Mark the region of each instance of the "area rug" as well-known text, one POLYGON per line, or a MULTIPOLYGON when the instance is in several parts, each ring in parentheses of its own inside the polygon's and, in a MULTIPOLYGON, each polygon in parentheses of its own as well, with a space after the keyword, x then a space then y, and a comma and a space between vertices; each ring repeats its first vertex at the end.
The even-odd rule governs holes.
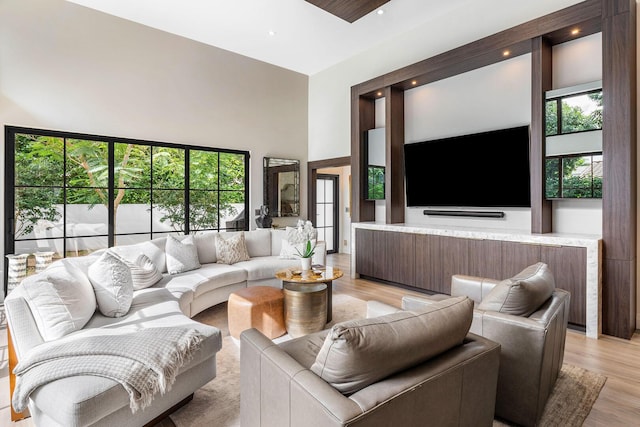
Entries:
MULTIPOLYGON (((217 355, 217 376, 194 394, 193 400, 170 416, 170 420, 162 422, 162 427, 189 427, 204 426, 231 427, 240 426, 239 344, 229 336, 227 324, 226 304, 219 304, 197 315, 194 319, 220 328, 223 334, 223 348, 217 355)), ((606 380, 605 376, 588 371, 581 368, 565 364, 562 370, 547 404, 540 426, 581 426, 588 415, 606 380)), ((333 321, 327 326, 346 320, 366 317, 366 302, 343 294, 333 294, 333 321)), ((507 424, 495 421, 494 426, 506 426, 507 424)))

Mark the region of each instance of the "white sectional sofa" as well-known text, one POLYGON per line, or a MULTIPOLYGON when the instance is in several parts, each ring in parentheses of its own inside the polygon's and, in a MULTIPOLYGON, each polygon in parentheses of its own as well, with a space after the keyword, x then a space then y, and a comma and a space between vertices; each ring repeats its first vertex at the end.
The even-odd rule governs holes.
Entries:
MULTIPOLYGON (((283 259, 279 257, 285 230, 260 229, 244 233, 249 260, 230 265, 216 263, 215 232, 204 232, 194 238, 201 268, 174 275, 167 273, 165 246, 166 237, 136 244, 111 248, 122 258, 133 261, 141 254, 145 254, 163 272, 163 278, 152 287, 134 291, 131 307, 126 315, 114 318, 104 316, 97 310, 82 328, 70 334, 91 335, 107 330, 111 333, 130 332, 142 328, 170 326, 185 326, 195 328, 206 337, 190 362, 181 368, 170 391, 162 395, 158 394, 149 406, 132 414, 129 405, 129 397, 122 385, 110 379, 93 376, 74 376, 53 381, 36 389, 30 396, 29 410, 37 426, 139 426, 147 424, 190 397, 195 391, 216 376, 215 354, 221 349, 222 339, 219 329, 195 322, 190 318, 207 308, 225 301, 233 291, 249 286, 264 285, 280 287, 281 283, 273 275, 278 269, 300 265, 299 259, 283 259)), ((5 300, 5 305, 12 342, 18 361, 32 349, 45 342, 32 311, 33 300, 29 300, 22 286, 17 286, 5 300)), ((73 274, 87 274, 90 265, 101 256, 101 251, 89 256, 58 261, 78 267, 73 274)), ((326 254, 324 242, 318 242, 313 260, 314 264, 324 264, 326 254)))

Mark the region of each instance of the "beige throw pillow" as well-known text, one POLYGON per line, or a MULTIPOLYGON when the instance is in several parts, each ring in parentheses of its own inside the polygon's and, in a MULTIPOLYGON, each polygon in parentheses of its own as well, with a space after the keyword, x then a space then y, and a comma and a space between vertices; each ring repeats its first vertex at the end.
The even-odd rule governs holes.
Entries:
POLYGON ((246 261, 250 259, 247 249, 243 232, 235 233, 226 238, 223 233, 219 233, 216 237, 216 243, 217 263, 226 264, 234 264, 241 261, 246 261))
POLYGON ((444 300, 433 304, 420 311, 402 311, 380 317, 343 322, 333 326, 317 356, 311 370, 343 394, 350 394, 393 374, 415 366, 462 343, 470 327, 473 314, 473 301, 464 296, 444 300))
POLYGON ((526 268, 515 276, 509 279, 504 280, 495 286, 480 303, 477 308, 486 311, 493 311, 520 316, 529 316, 547 301, 553 293, 555 288, 555 283, 553 275, 546 264, 540 262, 526 268))

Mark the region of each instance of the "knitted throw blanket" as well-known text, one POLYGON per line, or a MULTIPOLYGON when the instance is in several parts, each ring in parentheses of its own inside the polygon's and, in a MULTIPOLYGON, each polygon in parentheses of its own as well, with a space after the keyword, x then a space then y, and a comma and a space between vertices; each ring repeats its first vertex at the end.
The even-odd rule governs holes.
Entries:
POLYGON ((130 396, 130 406, 132 413, 149 405, 157 392, 163 394, 170 389, 180 368, 192 358, 204 338, 197 330, 180 327, 145 328, 133 333, 76 337, 72 335, 58 340, 45 343, 33 348, 15 367, 16 382, 12 402, 14 409, 20 413, 27 407, 29 395, 37 388, 50 382, 70 376, 89 375, 105 377, 120 383, 130 396))

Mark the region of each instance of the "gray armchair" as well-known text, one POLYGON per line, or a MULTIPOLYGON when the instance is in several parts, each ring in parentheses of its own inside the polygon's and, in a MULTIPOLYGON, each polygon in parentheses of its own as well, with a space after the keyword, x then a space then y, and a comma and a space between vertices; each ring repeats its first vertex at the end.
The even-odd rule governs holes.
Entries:
MULTIPOLYGON (((530 279, 544 281, 546 286, 551 282, 552 287, 551 296, 539 306, 536 301, 532 302, 535 308, 531 314, 519 315, 484 309, 503 307, 507 304, 496 304, 496 300, 488 301, 497 292, 491 293, 497 285, 503 286, 503 282, 492 279, 459 275, 453 275, 451 285, 451 297, 466 295, 475 301, 475 307, 470 332, 477 334, 501 344, 501 352, 496 402, 495 415, 509 422, 525 426, 535 426, 540 420, 547 400, 553 388, 563 363, 570 297, 569 292, 559 289, 553 289, 553 277, 544 264, 538 263, 512 278, 510 282, 530 279)), ((402 302, 403 309, 408 310, 420 309, 449 297, 441 294, 424 298, 404 295, 402 302)), ((370 303, 368 309, 370 315, 379 315, 385 312, 383 306, 378 303, 370 303)), ((524 296, 520 295, 519 303, 531 298, 531 294, 524 296)), ((389 308, 386 312, 398 310, 389 308)))
POLYGON ((241 426, 246 427, 304 426, 309 427, 352 426, 491 426, 493 421, 500 346, 492 341, 467 332, 471 321, 473 303, 467 298, 459 298, 455 303, 443 302, 414 313, 407 311, 386 316, 340 323, 330 329, 276 345, 254 328, 241 333, 241 426), (383 371, 392 365, 393 371, 410 360, 414 360, 390 375, 383 371), (455 304, 454 312, 448 304, 455 304))

